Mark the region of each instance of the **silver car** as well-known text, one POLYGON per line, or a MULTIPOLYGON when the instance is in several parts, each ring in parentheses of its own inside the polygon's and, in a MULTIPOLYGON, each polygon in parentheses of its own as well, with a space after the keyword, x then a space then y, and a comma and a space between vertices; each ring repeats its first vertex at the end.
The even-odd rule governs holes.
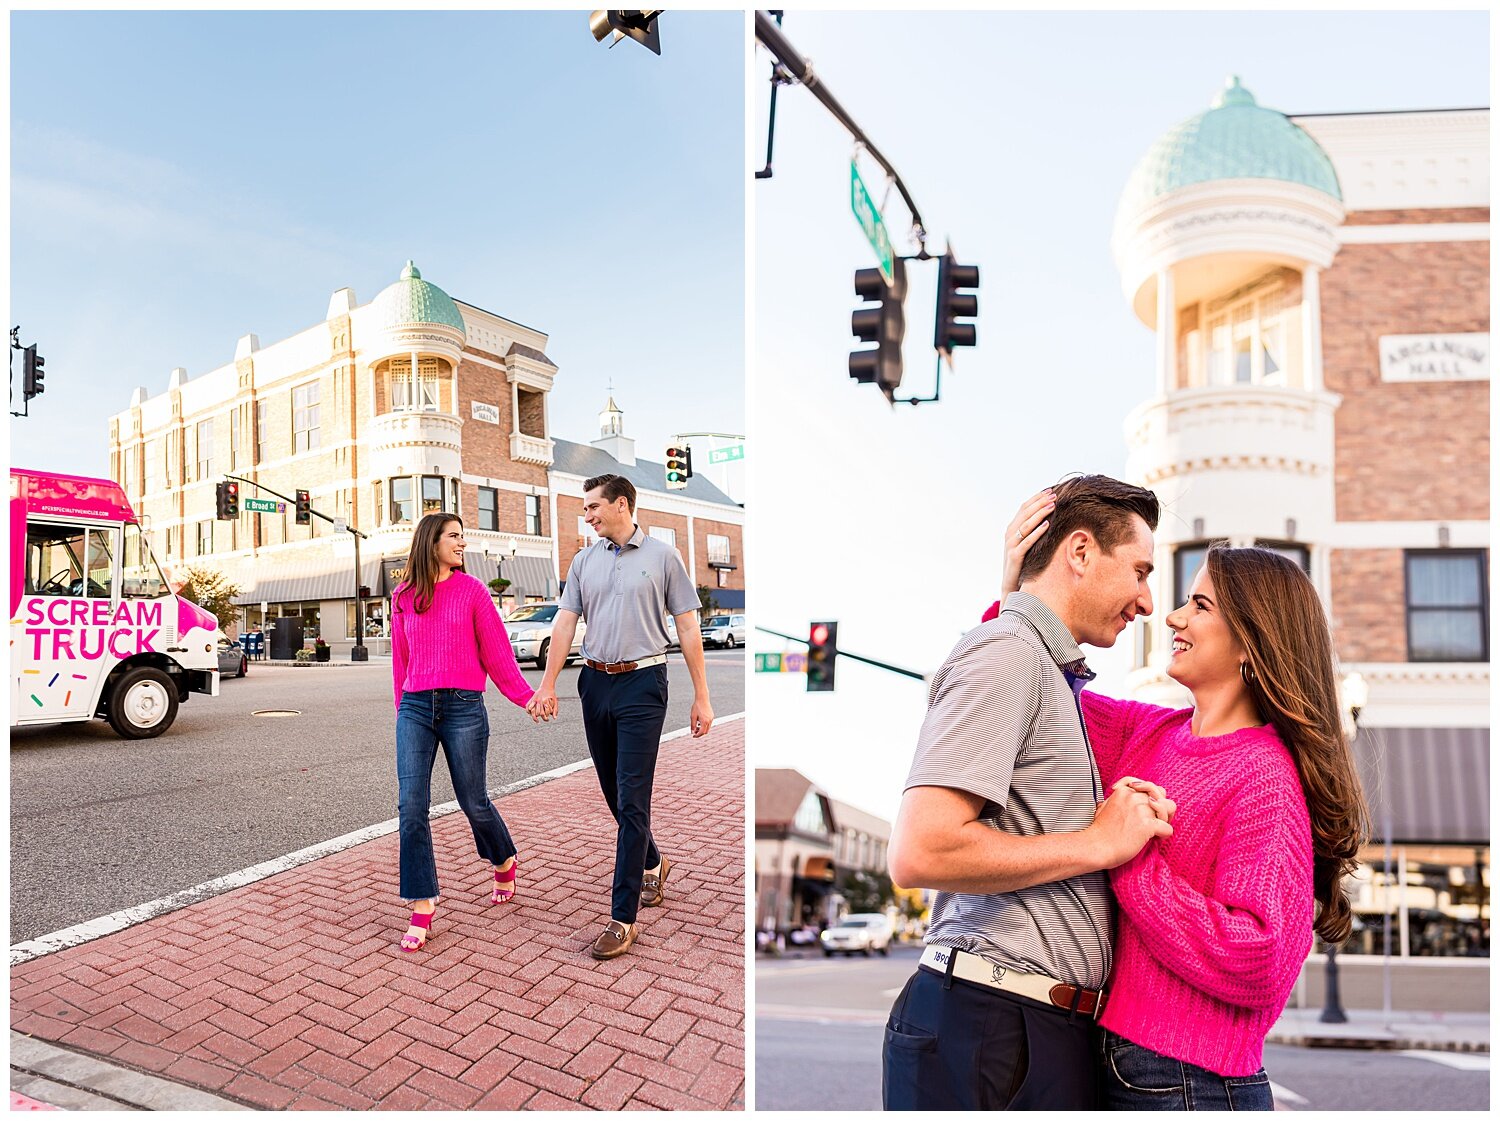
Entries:
MULTIPOLYGON (((544 668, 549 654, 554 623, 559 606, 555 601, 523 605, 513 610, 505 620, 505 627, 517 662, 532 661, 537 668, 544 668)), ((582 639, 587 628, 581 617, 577 623, 568 662, 580 656, 582 639)))
POLYGON ((248 655, 239 641, 220 637, 217 646, 218 667, 221 677, 244 677, 248 669, 248 655))
POLYGON ((745 644, 747 627, 745 614, 716 614, 705 619, 701 625, 701 634, 704 645, 731 648, 745 644))

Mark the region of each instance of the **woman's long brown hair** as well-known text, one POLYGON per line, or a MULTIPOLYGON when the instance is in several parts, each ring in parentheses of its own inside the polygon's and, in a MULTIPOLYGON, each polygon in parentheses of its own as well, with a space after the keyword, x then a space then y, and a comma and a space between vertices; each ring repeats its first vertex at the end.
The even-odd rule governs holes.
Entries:
POLYGON ((1342 719, 1343 711, 1332 639, 1323 606, 1311 581, 1296 563, 1271 549, 1212 546, 1207 553, 1207 569, 1223 619, 1248 656, 1248 689, 1262 717, 1270 723, 1291 754, 1299 773, 1310 816, 1314 856, 1314 894, 1319 906, 1313 929, 1326 944, 1346 941, 1352 927, 1352 910, 1341 881, 1358 866, 1357 852, 1367 833, 1368 809, 1342 719))
POLYGON ((405 579, 395 595, 408 588, 413 589, 413 607, 417 614, 425 613, 431 606, 440 566, 437 557, 437 548, 447 524, 457 522, 463 527, 462 520, 455 514, 444 512, 433 512, 425 515, 415 529, 406 565, 405 579))

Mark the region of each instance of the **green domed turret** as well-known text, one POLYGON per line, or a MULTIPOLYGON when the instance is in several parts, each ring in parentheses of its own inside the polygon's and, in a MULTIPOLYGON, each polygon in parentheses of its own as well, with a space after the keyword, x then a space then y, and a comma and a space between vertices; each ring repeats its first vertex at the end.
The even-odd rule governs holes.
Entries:
POLYGON ((1250 92, 1233 76, 1207 110, 1177 125, 1156 141, 1134 169, 1122 200, 1121 213, 1135 212, 1156 198, 1189 186, 1218 180, 1249 179, 1279 180, 1312 188, 1343 201, 1333 163, 1314 139, 1280 112, 1259 106, 1250 92))
POLYGON ((464 332, 463 319, 455 303, 447 293, 433 284, 422 279, 421 274, 412 261, 408 260, 397 282, 383 290, 372 303, 377 313, 377 326, 384 328, 398 328, 416 324, 440 324, 464 332))

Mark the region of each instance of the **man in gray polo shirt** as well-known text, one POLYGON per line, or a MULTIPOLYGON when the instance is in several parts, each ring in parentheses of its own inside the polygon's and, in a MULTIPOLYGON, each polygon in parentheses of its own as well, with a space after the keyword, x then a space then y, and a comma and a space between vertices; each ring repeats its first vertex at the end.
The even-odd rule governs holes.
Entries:
POLYGON ((605 474, 585 481, 584 517, 600 539, 574 557, 558 609, 544 677, 527 709, 537 719, 551 719, 557 712, 556 681, 570 651, 579 616, 587 623, 582 652, 586 663, 577 680, 586 736, 604 797, 618 825, 610 921, 592 945, 592 956, 602 960, 622 955, 636 939, 638 907, 661 905, 672 861, 659 852, 650 831, 650 806, 656 760, 667 706, 666 612, 675 618, 679 644, 695 688, 689 723, 693 737, 705 736, 713 721, 698 622, 699 597, 676 549, 642 531, 634 522, 636 491, 629 479, 605 474))
POLYGON ((1148 794, 1124 785, 1106 798, 1084 730, 1076 693, 1091 676, 1078 642, 1109 648, 1133 618, 1153 609, 1148 587, 1158 506, 1151 492, 1101 476, 1082 476, 1058 484, 1048 526, 1028 552, 1019 590, 1008 597, 998 618, 966 634, 933 678, 927 714, 889 848, 890 875, 899 885, 936 890, 923 960, 892 1009, 884 1044, 884 1098, 886 1109, 1094 1109, 1093 1024, 1111 961, 1112 908, 1106 871, 1132 858, 1152 837, 1172 831, 1148 794))

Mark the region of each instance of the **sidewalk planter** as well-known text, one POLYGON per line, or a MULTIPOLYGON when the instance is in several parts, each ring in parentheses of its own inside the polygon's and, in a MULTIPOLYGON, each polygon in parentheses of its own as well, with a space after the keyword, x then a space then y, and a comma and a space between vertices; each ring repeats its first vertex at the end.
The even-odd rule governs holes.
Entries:
POLYGON ((313 654, 315 662, 329 662, 331 659, 331 647, 321 641, 314 646, 313 654))

